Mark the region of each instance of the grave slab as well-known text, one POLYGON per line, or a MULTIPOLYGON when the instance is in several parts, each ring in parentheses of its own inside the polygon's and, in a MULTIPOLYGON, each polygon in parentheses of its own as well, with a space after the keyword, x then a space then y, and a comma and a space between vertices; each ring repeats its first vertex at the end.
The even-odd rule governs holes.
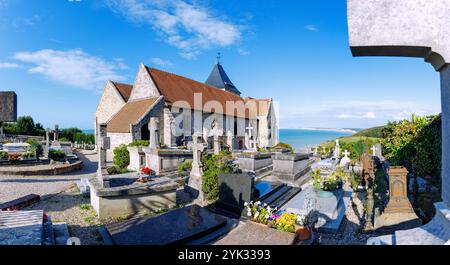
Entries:
POLYGON ((107 225, 107 229, 116 245, 151 245, 186 244, 200 238, 225 226, 227 221, 224 217, 210 212, 203 208, 197 205, 194 205, 178 209, 156 217, 144 218, 136 218, 123 222, 107 225))
POLYGON ((43 210, 38 210, 36 211, 0 211, 0 245, 42 245, 43 225, 43 210))

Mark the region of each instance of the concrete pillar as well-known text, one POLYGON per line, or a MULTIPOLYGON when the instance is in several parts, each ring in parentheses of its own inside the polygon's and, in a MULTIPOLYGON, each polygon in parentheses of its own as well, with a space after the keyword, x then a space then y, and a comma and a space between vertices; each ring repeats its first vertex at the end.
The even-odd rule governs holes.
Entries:
POLYGON ((445 204, 450 208, 450 65, 448 64, 440 71, 441 75, 441 90, 442 126, 442 154, 441 159, 442 163, 441 167, 442 187, 442 198, 445 204))

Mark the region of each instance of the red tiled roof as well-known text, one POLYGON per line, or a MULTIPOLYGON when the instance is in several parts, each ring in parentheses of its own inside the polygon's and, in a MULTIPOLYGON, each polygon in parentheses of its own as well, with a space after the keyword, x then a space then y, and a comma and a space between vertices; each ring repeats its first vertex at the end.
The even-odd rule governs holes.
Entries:
POLYGON ((226 109, 226 102, 240 102, 245 104, 245 100, 239 96, 229 92, 215 88, 206 84, 181 76, 163 71, 154 68, 146 67, 160 93, 164 96, 165 101, 170 105, 172 105, 176 102, 182 101, 186 102, 190 105, 191 109, 203 110, 194 105, 194 93, 202 93, 202 101, 204 106, 209 101, 217 101, 222 107, 224 111, 217 110, 213 110, 213 112, 232 116, 257 118, 249 115, 249 110, 246 110, 246 115, 239 114, 235 109, 226 109))
POLYGON ((107 131, 113 133, 130 133, 130 125, 135 124, 149 111, 150 111, 155 102, 160 98, 156 97, 126 103, 122 108, 108 123, 107 127, 107 131))
POLYGON ((116 82, 112 82, 116 88, 117 90, 121 95, 125 102, 128 102, 129 99, 133 88, 133 85, 125 84, 116 82))

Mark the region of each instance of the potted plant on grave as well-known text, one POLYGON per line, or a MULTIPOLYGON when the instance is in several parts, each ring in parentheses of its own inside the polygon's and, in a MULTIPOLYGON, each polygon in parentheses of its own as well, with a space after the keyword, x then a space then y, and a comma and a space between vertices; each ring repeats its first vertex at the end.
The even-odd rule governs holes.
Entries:
POLYGON ((282 231, 291 233, 295 233, 296 226, 297 214, 296 214, 285 212, 278 218, 273 222, 272 226, 276 229, 282 231))
POLYGON ((295 223, 295 227, 296 241, 305 241, 311 238, 312 234, 312 230, 311 225, 309 212, 308 214, 302 215, 297 215, 297 218, 295 223))
POLYGON ((269 225, 272 217, 273 217, 273 213, 277 211, 277 208, 272 208, 268 205, 264 203, 263 205, 260 201, 258 201, 254 203, 253 202, 245 203, 244 205, 246 209, 247 213, 247 217, 249 217, 252 222, 265 225, 269 225))

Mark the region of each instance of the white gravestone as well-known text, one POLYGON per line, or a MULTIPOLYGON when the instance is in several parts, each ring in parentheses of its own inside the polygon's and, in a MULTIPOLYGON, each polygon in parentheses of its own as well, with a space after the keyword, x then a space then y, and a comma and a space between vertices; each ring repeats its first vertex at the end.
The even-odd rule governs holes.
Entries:
POLYGON ((340 167, 346 167, 350 164, 351 160, 349 157, 350 153, 348 150, 345 150, 343 153, 344 157, 341 159, 340 163, 340 167))

